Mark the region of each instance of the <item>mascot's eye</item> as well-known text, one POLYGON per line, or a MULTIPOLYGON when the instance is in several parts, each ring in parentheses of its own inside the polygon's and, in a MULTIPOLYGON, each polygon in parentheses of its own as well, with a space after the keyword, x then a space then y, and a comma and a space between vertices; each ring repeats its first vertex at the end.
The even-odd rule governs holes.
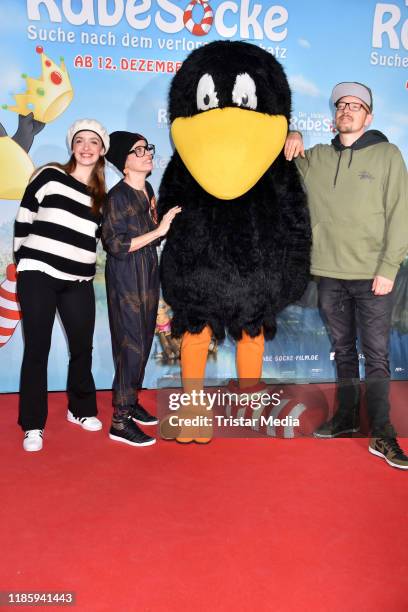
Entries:
POLYGON ((204 111, 209 109, 218 107, 219 103, 213 79, 210 74, 204 74, 200 79, 197 88, 197 108, 204 111))
POLYGON ((253 109, 257 109, 257 103, 256 88, 255 83, 248 73, 245 73, 237 75, 234 86, 232 94, 232 99, 235 104, 242 107, 253 109))

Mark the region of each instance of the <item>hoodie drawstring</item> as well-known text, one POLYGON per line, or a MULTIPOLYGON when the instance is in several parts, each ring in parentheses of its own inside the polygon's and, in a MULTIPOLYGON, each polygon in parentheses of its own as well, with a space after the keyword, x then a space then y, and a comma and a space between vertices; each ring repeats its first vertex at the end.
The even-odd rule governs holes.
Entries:
MULTIPOLYGON (((343 150, 346 150, 344 149, 340 149, 336 171, 334 179, 334 188, 336 185, 337 179, 340 167, 341 158, 343 150)), ((354 150, 351 146, 350 149, 350 156, 348 164, 347 168, 348 167, 349 169, 352 163, 353 155, 353 153, 354 150)))
POLYGON ((341 159, 342 154, 342 150, 340 150, 340 154, 339 154, 337 166, 335 175, 334 180, 334 187, 336 186, 337 176, 338 176, 341 159))
POLYGON ((360 150, 373 145, 383 142, 388 142, 388 139, 380 132, 376 130, 368 130, 361 136, 349 147, 345 147, 341 142, 338 134, 332 139, 331 144, 335 150, 340 152, 337 165, 333 186, 335 187, 336 185, 341 159, 342 150, 351 149, 350 159, 349 157, 348 169, 351 166, 353 157, 354 150, 360 150))

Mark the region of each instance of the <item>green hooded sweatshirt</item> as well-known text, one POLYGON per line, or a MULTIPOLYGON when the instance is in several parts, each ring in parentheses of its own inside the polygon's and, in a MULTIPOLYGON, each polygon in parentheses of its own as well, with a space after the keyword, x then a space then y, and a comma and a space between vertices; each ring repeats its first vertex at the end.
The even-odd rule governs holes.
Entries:
POLYGON ((408 250, 408 184, 407 171, 400 150, 389 142, 380 131, 369 130, 349 147, 342 146, 338 134, 331 145, 317 145, 305 152, 306 158, 297 157, 296 163, 305 184, 309 203, 313 234, 311 273, 315 275, 348 280, 370 279, 378 275, 394 280, 400 265, 408 250))

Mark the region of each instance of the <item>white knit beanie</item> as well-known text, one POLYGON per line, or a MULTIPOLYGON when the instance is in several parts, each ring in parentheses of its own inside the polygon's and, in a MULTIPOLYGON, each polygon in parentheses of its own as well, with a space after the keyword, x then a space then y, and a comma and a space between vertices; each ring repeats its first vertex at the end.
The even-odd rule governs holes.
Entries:
POLYGON ((67 135, 67 141, 70 151, 72 151, 72 145, 74 137, 78 132, 86 130, 91 131, 97 134, 101 139, 105 149, 104 154, 108 152, 110 144, 109 134, 102 124, 97 121, 93 119, 81 119, 76 121, 72 124, 68 130, 67 135))

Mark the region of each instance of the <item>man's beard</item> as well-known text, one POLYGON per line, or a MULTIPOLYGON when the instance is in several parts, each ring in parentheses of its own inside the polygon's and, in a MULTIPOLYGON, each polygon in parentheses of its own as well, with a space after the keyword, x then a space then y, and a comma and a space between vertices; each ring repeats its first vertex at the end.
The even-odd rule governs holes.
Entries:
POLYGON ((336 128, 339 133, 349 133, 353 132, 353 126, 352 119, 350 119, 346 122, 345 122, 341 120, 336 122, 336 128))
POLYGON ((349 133, 353 132, 353 126, 349 124, 350 125, 337 125, 336 128, 339 133, 349 133))

